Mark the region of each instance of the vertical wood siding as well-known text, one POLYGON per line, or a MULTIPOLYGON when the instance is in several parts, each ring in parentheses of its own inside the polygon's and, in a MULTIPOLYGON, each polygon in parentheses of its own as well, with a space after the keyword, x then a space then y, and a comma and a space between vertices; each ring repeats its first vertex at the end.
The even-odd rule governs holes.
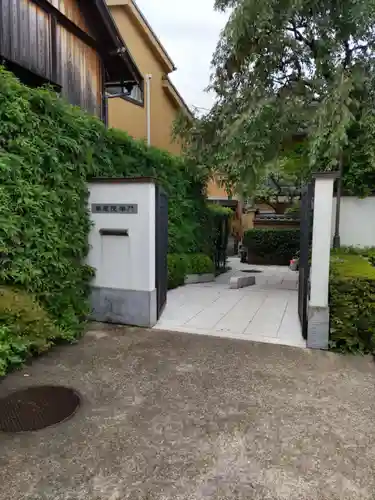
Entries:
POLYGON ((58 83, 62 86, 62 93, 71 103, 82 107, 91 113, 99 116, 101 109, 101 62, 97 52, 59 25, 57 31, 57 47, 60 58, 60 63, 57 70, 58 83))
POLYGON ((1 0, 0 35, 0 54, 6 58, 49 80, 51 79, 51 72, 50 21, 48 15, 41 9, 34 4, 25 0, 1 0))
POLYGON ((92 36, 92 33, 89 28, 76 0, 47 0, 56 8, 70 20, 78 26, 84 31, 92 36))
MULTIPOLYGON (((57 57, 55 78, 52 74, 52 64, 51 19, 48 14, 29 0, 0 0, 1 9, 0 26, 0 55, 14 62, 36 74, 62 87, 61 93, 71 103, 80 106, 92 114, 100 116, 101 112, 101 101, 102 69, 100 56, 97 52, 63 27, 57 23, 56 34, 56 47, 57 57)), ((74 22, 87 32, 89 32, 78 6, 77 0, 50 0, 51 3, 74 22)))

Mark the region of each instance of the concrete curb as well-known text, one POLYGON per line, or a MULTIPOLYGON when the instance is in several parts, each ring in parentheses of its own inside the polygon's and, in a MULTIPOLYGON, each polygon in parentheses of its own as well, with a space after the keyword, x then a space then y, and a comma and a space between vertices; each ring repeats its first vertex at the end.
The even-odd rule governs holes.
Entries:
POLYGON ((211 282, 215 280, 215 275, 212 273, 206 273, 204 274, 191 274, 186 276, 185 279, 185 284, 189 284, 204 283, 211 282))
POLYGON ((239 276, 235 277, 232 277, 229 282, 230 289, 236 289, 243 288, 249 286, 255 285, 256 281, 254 276, 239 276))

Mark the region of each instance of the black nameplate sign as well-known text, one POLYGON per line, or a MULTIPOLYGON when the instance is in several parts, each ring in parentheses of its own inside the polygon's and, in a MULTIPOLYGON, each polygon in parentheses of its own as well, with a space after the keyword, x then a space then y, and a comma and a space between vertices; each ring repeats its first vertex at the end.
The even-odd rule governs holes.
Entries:
POLYGON ((92 204, 91 209, 92 213, 101 214, 138 214, 138 204, 100 204, 92 204))

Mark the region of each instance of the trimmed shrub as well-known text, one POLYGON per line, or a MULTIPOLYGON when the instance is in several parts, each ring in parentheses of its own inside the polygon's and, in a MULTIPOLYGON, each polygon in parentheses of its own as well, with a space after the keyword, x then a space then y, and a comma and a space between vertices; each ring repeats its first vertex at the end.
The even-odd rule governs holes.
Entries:
POLYGON ((168 289, 173 289, 178 287, 184 285, 186 272, 186 256, 183 254, 168 254, 168 289))
POLYGON ((200 253, 196 254, 168 254, 168 289, 176 288, 185 284, 185 278, 187 274, 206 274, 215 272, 215 267, 211 258, 204 254, 200 253))
POLYGON ((190 254, 185 256, 186 268, 186 274, 212 274, 215 272, 215 268, 214 264, 212 260, 209 256, 199 253, 201 254, 190 254))
POLYGON ((90 222, 87 204, 87 178, 97 177, 153 176, 169 195, 169 252, 174 253, 204 252, 209 242, 207 227, 209 216, 204 194, 205 182, 202 170, 180 158, 132 139, 124 132, 113 129, 108 130, 100 120, 67 103, 48 88, 31 89, 23 85, 9 72, 0 67, 0 282, 22 287, 36 297, 60 327, 77 335, 82 331, 83 321, 88 312, 88 294, 92 270, 84 265, 88 250, 88 237, 90 222))
POLYGON ((367 247, 363 249, 362 249, 360 253, 362 256, 366 257, 373 267, 374 265, 375 267, 375 248, 373 247, 367 247))
POLYGON ((42 353, 49 349, 57 339, 62 339, 71 340, 71 334, 61 331, 51 319, 47 313, 33 297, 22 291, 6 287, 0 287, 0 376, 3 375, 11 369, 21 366, 30 356, 42 353))
POLYGON ((209 203, 208 207, 211 217, 215 217, 229 219, 231 218, 233 214, 233 210, 231 208, 225 207, 221 205, 213 203, 209 203))
POLYGON ((246 232, 244 236, 244 245, 248 251, 248 262, 253 264, 274 265, 288 265, 291 259, 296 255, 300 247, 300 230, 295 228, 285 229, 273 229, 251 229, 246 232))
POLYGON ((375 269, 366 258, 360 255, 336 252, 331 258, 330 297, 330 336, 331 346, 334 350, 353 353, 357 352, 364 353, 375 352, 375 269))

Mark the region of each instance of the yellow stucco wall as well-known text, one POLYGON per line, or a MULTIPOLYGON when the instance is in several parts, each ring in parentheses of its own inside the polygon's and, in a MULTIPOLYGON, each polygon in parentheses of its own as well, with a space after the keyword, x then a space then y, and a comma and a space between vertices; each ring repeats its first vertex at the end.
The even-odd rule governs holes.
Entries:
MULTIPOLYGON (((121 6, 109 7, 113 17, 135 62, 143 76, 147 74, 152 74, 151 87, 151 145, 165 149, 178 155, 181 151, 179 144, 172 141, 171 135, 173 123, 179 112, 179 108, 172 101, 163 87, 163 79, 165 72, 156 56, 152 51, 141 29, 132 19, 125 8, 121 6)), ((108 119, 109 125, 126 131, 135 138, 146 138, 146 108, 137 105, 120 98, 109 99, 108 119)))
POLYGON ((239 199, 238 196, 234 193, 231 194, 231 196, 228 196, 228 193, 225 187, 219 182, 220 181, 216 178, 209 180, 207 187, 207 194, 208 198, 227 199, 231 199, 235 200, 239 199))
POLYGON ((207 187, 207 196, 213 198, 224 199, 228 198, 228 194, 224 187, 214 180, 210 180, 207 187))
POLYGON ((252 210, 251 212, 244 214, 243 214, 241 219, 243 231, 246 231, 254 228, 255 210, 252 210))

